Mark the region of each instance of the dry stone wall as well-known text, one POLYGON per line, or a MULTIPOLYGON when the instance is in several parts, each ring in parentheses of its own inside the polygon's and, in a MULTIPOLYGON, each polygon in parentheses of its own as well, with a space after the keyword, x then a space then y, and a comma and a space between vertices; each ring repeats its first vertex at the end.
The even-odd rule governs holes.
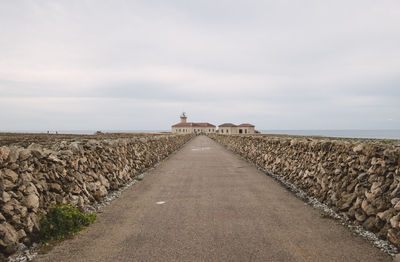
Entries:
POLYGON ((46 145, 32 144, 27 147, 12 146, 0 146, 0 252, 4 255, 9 255, 16 251, 20 242, 29 245, 40 228, 39 215, 46 212, 50 205, 58 203, 67 203, 83 209, 87 206, 100 202, 109 191, 115 190, 121 187, 133 178, 166 157, 193 137, 191 135, 162 135, 158 136, 141 136, 119 139, 61 141, 46 145))
POLYGON ((314 197, 357 225, 361 225, 366 229, 375 233, 382 239, 386 239, 400 248, 400 143, 385 144, 379 141, 354 141, 326 139, 295 138, 256 136, 210 135, 211 138, 271 173, 283 177, 289 182, 306 192, 309 196, 314 197))

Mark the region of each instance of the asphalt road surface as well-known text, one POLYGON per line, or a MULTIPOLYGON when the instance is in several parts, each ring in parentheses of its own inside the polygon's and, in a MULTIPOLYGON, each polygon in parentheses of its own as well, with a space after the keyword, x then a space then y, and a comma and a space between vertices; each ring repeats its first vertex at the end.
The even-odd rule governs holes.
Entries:
POLYGON ((360 237, 356 236, 332 219, 323 218, 320 212, 306 205, 272 179, 207 137, 199 136, 192 140, 179 151, 147 174, 144 179, 128 189, 99 215, 95 224, 72 239, 64 241, 47 254, 38 256, 36 261, 179 261, 392 261, 391 257, 383 253, 360 237))

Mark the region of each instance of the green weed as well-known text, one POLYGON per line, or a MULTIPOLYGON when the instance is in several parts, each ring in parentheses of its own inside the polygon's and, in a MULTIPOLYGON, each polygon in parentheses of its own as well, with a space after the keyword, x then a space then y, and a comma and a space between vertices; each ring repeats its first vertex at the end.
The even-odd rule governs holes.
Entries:
POLYGON ((85 214, 79 211, 79 209, 70 205, 64 204, 59 204, 61 205, 52 206, 46 216, 42 214, 40 220, 41 228, 39 234, 40 242, 47 242, 51 240, 60 240, 72 235, 80 231, 85 227, 90 225, 95 221, 97 217, 95 213, 89 214, 85 214))

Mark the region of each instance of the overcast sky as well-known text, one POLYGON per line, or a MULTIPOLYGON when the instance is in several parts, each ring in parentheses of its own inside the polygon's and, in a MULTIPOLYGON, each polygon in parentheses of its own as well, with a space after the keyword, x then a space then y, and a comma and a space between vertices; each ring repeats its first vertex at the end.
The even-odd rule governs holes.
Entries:
POLYGON ((247 122, 255 124, 258 129, 400 129, 400 1, 352 0, 315 1, 279 0, 244 1, 226 0, 176 1, 60 0, 43 1, 1 0, 0 5, 0 130, 96 130, 169 129, 172 124, 179 122, 179 115, 184 109, 190 121, 209 122, 217 125, 226 122, 240 123, 247 122))

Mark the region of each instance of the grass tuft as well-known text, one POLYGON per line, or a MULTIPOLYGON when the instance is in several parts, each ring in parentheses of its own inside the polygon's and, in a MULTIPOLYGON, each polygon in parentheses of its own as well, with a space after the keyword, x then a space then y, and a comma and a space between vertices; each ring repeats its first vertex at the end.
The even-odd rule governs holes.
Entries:
POLYGON ((51 240, 61 240, 76 233, 80 231, 91 224, 95 221, 97 217, 95 213, 89 214, 85 214, 81 212, 78 208, 70 205, 64 204, 60 204, 51 207, 46 215, 41 214, 40 222, 41 226, 39 236, 41 242, 45 243, 51 240))

